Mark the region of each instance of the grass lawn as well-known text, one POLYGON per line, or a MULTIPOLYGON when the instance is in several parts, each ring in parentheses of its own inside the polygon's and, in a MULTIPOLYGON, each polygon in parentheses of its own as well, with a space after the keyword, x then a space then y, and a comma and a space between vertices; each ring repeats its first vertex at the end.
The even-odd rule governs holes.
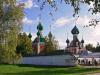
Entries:
POLYGON ((18 65, 20 66, 16 65, 0 65, 0 75, 85 75, 89 73, 100 72, 100 69, 93 68, 89 68, 75 67, 67 67, 63 68, 57 67, 38 67, 32 66, 18 65))

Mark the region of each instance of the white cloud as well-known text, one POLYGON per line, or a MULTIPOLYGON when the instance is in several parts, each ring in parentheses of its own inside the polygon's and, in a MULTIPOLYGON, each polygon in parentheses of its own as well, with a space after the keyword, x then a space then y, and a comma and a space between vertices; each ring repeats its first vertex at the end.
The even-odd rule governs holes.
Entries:
MULTIPOLYGON (((75 23, 75 19, 74 18, 70 18, 63 17, 59 18, 55 21, 53 25, 57 27, 61 27, 67 25, 69 25, 75 23)), ((88 25, 90 20, 90 17, 86 16, 81 16, 77 19, 76 24, 78 25, 85 26, 83 25, 88 25)), ((97 16, 100 15, 99 13, 97 16)))
POLYGON ((31 0, 27 0, 25 3, 25 8, 31 8, 33 5, 33 1, 31 0))
POLYGON ((84 26, 89 24, 90 18, 87 16, 81 16, 81 18, 80 16, 76 22, 77 25, 81 25, 84 26))
POLYGON ((32 20, 27 18, 28 17, 24 17, 23 19, 23 23, 31 25, 33 24, 33 21, 32 20))
POLYGON ((32 9, 30 8, 34 7, 38 8, 39 6, 34 2, 32 1, 34 0, 26 0, 28 1, 24 2, 25 4, 25 8, 27 8, 32 9))
POLYGON ((32 41, 37 37, 36 33, 33 33, 32 36, 32 41))
POLYGON ((54 26, 59 27, 61 27, 71 22, 70 21, 70 20, 65 17, 60 17, 62 18, 58 18, 54 23, 54 26))
POLYGON ((35 2, 33 6, 34 7, 39 8, 39 7, 35 2))
POLYGON ((33 19, 35 20, 29 19, 26 17, 24 17, 22 22, 25 24, 30 25, 37 25, 39 21, 39 18, 33 19))
POLYGON ((94 44, 92 45, 96 46, 98 41, 99 43, 100 41, 100 25, 99 23, 96 27, 96 28, 91 27, 87 28, 89 30, 84 31, 85 35, 84 34, 85 38, 84 38, 86 42, 85 41, 86 45, 88 43, 94 44), (86 35, 86 33, 87 33, 87 34, 86 35))
POLYGON ((58 41, 60 48, 61 49, 65 49, 66 47, 66 39, 57 38, 59 39, 55 39, 58 41))

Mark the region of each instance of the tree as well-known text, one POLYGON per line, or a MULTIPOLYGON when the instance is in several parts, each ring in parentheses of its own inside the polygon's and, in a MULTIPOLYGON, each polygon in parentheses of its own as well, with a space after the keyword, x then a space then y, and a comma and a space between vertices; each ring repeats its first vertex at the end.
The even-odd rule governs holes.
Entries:
MULTIPOLYGON (((57 11, 58 9, 57 5, 58 7, 57 3, 58 4, 59 1, 61 5, 63 2, 66 3, 66 4, 71 6, 72 8, 73 6, 74 11, 73 9, 74 13, 73 11, 73 17, 80 17, 76 15, 80 14, 79 13, 81 6, 82 5, 88 5, 88 6, 92 3, 93 3, 93 7, 90 7, 87 11, 91 12, 92 16, 94 14, 100 13, 100 0, 38 0, 36 1, 41 2, 41 5, 40 10, 43 10, 47 3, 48 4, 49 4, 52 9, 53 7, 54 11, 57 11)), ((84 27, 94 26, 94 28, 97 24, 98 26, 98 24, 100 21, 100 20, 99 20, 96 18, 92 18, 89 23, 88 25, 84 25, 84 27)), ((53 17, 52 11, 51 10, 49 14, 53 17)))
POLYGON ((87 44, 85 47, 86 49, 93 52, 94 50, 95 52, 95 46, 94 48, 92 44, 87 44))
POLYGON ((10 64, 16 62, 19 57, 20 59, 20 55, 18 54, 16 54, 16 48, 17 44, 18 34, 20 31, 22 26, 21 22, 24 15, 23 12, 22 4, 20 4, 16 5, 17 1, 15 0, 0 0, 0 63, 8 63, 10 64))
POLYGON ((46 53, 50 53, 58 49, 58 43, 54 38, 51 32, 49 32, 48 36, 45 37, 45 51, 46 53))
POLYGON ((98 42, 94 52, 100 52, 100 44, 98 42))
POLYGON ((23 57, 24 56, 33 54, 32 47, 32 42, 30 38, 29 39, 28 35, 25 34, 27 33, 20 33, 18 36, 18 44, 16 49, 17 51, 17 53, 21 53, 23 57))
POLYGON ((40 1, 42 0, 36 0, 39 2, 43 2, 40 4, 42 4, 40 8, 42 10, 46 4, 49 4, 53 9, 54 7, 56 11, 58 9, 57 6, 57 2, 61 2, 60 3, 64 2, 69 5, 71 5, 74 9, 74 16, 76 13, 77 15, 80 9, 80 5, 82 4, 87 5, 85 4, 90 5, 92 1, 93 3, 94 8, 89 8, 88 12, 89 11, 93 11, 91 12, 97 14, 95 13, 100 12, 100 1, 98 0, 59 0, 61 1, 55 0, 46 0, 40 1))

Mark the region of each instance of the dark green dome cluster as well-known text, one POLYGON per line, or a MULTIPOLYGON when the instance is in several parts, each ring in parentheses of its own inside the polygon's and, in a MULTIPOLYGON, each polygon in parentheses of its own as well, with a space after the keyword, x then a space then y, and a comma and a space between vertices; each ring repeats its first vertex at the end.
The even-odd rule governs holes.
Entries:
POLYGON ((32 36, 30 32, 28 36, 30 38, 32 38, 32 36))
POLYGON ((37 36, 40 36, 41 35, 39 31, 37 32, 37 36))
POLYGON ((84 43, 84 40, 82 38, 81 43, 84 43))
POLYGON ((43 25, 42 27, 41 23, 40 21, 37 27, 38 33, 37 31, 37 36, 33 42, 33 43, 44 42, 45 42, 45 40, 43 36, 42 35, 43 25))
POLYGON ((66 43, 70 43, 69 39, 67 37, 66 43))
POLYGON ((37 30, 42 31, 43 29, 43 27, 41 23, 39 21, 38 27, 37 25, 37 30))
POLYGON ((79 34, 79 31, 77 27, 76 26, 72 29, 71 33, 74 34, 79 34))

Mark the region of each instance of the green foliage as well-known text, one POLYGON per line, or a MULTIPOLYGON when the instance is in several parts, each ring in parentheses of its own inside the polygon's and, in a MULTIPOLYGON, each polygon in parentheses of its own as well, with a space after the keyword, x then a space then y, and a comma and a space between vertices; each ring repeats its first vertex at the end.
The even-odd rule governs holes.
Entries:
POLYGON ((96 47, 95 48, 92 44, 88 44, 84 47, 88 50, 94 52, 100 52, 100 46, 98 42, 96 47))
POLYGON ((100 46, 97 46, 94 52, 100 52, 100 46))
POLYGON ((95 52, 95 47, 91 44, 87 44, 85 47, 86 49, 93 52, 94 50, 95 52))
MULTIPOLYGON (((93 13, 97 14, 95 13, 100 12, 100 7, 99 0, 59 0, 61 1, 55 0, 45 0, 43 1, 42 2, 42 4, 40 8, 42 10, 46 4, 47 3, 53 8, 54 8, 56 12, 58 8, 57 6, 57 2, 62 2, 60 3, 64 2, 69 5, 73 7, 74 11, 73 17, 74 16, 79 13, 81 4, 87 5, 85 4, 90 5, 92 1, 94 3, 93 7, 94 5, 94 8, 89 8, 88 11, 92 11, 92 15, 93 13)), ((37 1, 40 2, 42 1, 40 0, 37 1)))
POLYGON ((32 42, 30 38, 25 34, 27 33, 20 33, 18 36, 18 44, 16 50, 17 48, 17 53, 21 53, 22 55, 23 56, 28 55, 33 53, 32 48, 32 42))
POLYGON ((100 46, 98 42, 94 52, 100 52, 100 46))
POLYGON ((53 43, 54 42, 45 40, 45 51, 46 53, 50 53, 54 51, 55 50, 53 44, 53 43))
POLYGON ((44 49, 46 53, 50 53, 58 49, 58 43, 54 38, 51 33, 51 31, 48 36, 49 37, 45 37, 45 49, 44 49))
POLYGON ((7 63, 11 64, 17 62, 18 58, 22 57, 19 55, 21 54, 16 54, 16 48, 17 44, 18 34, 20 31, 22 26, 21 23, 22 19, 24 15, 23 12, 23 7, 22 9, 21 5, 16 6, 16 0, 0 0, 0 18, 1 16, 0 21, 0 63, 7 63))

